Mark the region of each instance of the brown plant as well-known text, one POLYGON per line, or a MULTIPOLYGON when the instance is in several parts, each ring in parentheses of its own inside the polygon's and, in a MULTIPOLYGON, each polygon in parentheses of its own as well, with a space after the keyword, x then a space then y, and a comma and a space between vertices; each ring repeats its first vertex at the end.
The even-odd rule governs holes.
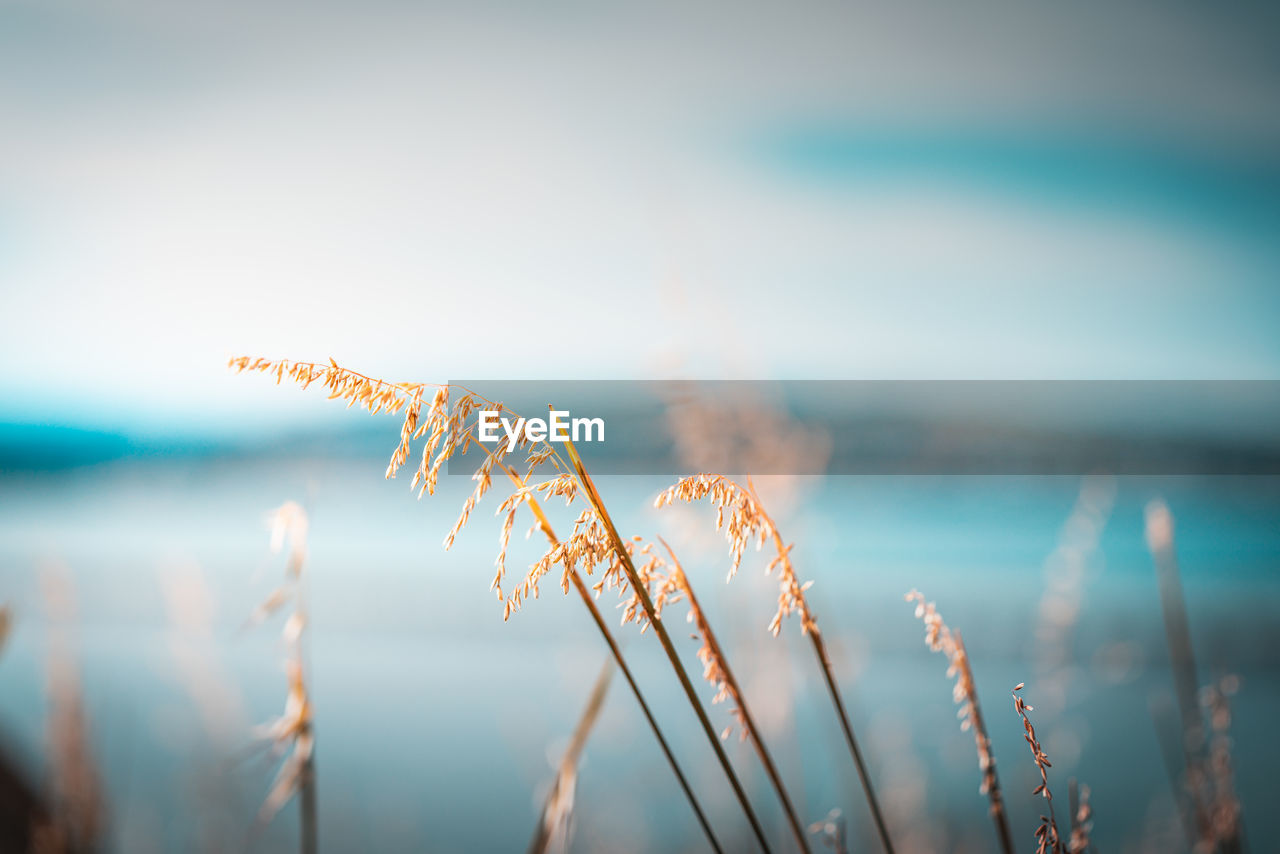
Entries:
POLYGON ((258 607, 250 618, 250 624, 258 624, 291 601, 295 607, 283 626, 282 635, 289 651, 285 664, 288 681, 285 709, 280 716, 254 729, 257 738, 285 757, 258 813, 259 826, 266 825, 293 796, 299 796, 301 829, 300 848, 305 854, 316 851, 316 825, 313 712, 311 699, 306 686, 303 638, 307 625, 307 612, 303 592, 302 573, 306 557, 308 518, 302 507, 293 502, 287 502, 271 513, 271 549, 276 552, 288 545, 285 585, 276 590, 258 607))
POLYGON ((36 854, 72 854, 97 850, 105 837, 107 811, 101 779, 91 746, 79 672, 75 658, 70 626, 76 611, 74 591, 70 580, 63 570, 49 566, 42 574, 42 584, 52 629, 47 675, 50 706, 46 726, 50 761, 49 812, 35 817, 31 835, 31 849, 36 854))
POLYGON ((1047 772, 1051 765, 1039 742, 1028 713, 1034 708, 1026 703, 1020 693, 1024 687, 1024 683, 1020 683, 1012 689, 1015 710, 1024 724, 1024 737, 1030 748, 1042 782, 1033 790, 1032 795, 1041 795, 1047 801, 1049 816, 1042 816, 1035 834, 1037 841, 1037 854, 1061 854, 1064 850, 1056 821, 1051 790, 1048 785, 1047 772))
POLYGON ((750 482, 745 486, 723 475, 704 473, 681 479, 655 498, 654 506, 660 508, 678 501, 689 503, 709 499, 716 508, 716 530, 723 529, 730 546, 731 564, 728 578, 734 578, 747 544, 754 541, 757 551, 771 542, 774 554, 766 568, 766 575, 778 571, 779 592, 777 611, 767 628, 776 636, 780 631, 782 620, 793 613, 800 614, 802 634, 809 637, 840 723, 883 847, 891 854, 893 847, 877 797, 837 686, 824 641, 805 594, 813 582, 799 582, 790 557, 792 545, 785 544, 774 522, 763 506, 750 482))
POLYGON ((847 834, 846 823, 840 810, 836 808, 829 811, 828 815, 822 820, 811 824, 808 829, 809 834, 819 835, 825 847, 831 848, 837 854, 847 854, 847 834))
POLYGON ((561 851, 568 851, 571 823, 574 807, 579 763, 590 734, 600 714, 613 673, 613 662, 607 659, 597 679, 568 745, 557 767, 556 774, 546 797, 533 838, 528 849, 528 854, 545 854, 557 840, 561 851))
MULTIPOLYGON (((734 703, 730 713, 742 729, 742 739, 750 739, 762 763, 781 804, 799 850, 808 852, 807 837, 789 795, 746 702, 738 682, 683 569, 670 546, 660 539, 670 559, 670 567, 664 578, 657 580, 661 590, 661 602, 655 596, 655 610, 659 612, 662 606, 681 601, 688 602, 688 619, 696 628, 695 638, 702 640, 697 655, 704 668, 703 678, 716 689, 712 704, 730 700, 734 703)), ((734 728, 730 725, 720 735, 725 740, 734 728)))
POLYGON ((6 604, 0 607, 0 651, 3 651, 5 645, 11 631, 13 621, 11 605, 6 604))
POLYGON ((1230 729, 1232 721, 1230 698, 1239 690, 1240 678, 1233 675, 1229 675, 1202 690, 1202 701, 1207 713, 1211 732, 1208 748, 1208 780, 1210 791, 1207 797, 1207 810, 1213 847, 1222 853, 1237 852, 1243 849, 1242 813, 1235 786, 1230 729))
MULTIPOLYGON (((531 596, 537 598, 541 579, 558 563, 562 568, 560 584, 563 593, 576 586, 620 666, 624 664, 621 654, 598 613, 578 572, 579 567, 590 576, 598 564, 606 567, 595 589, 597 596, 606 587, 617 586, 622 594, 630 584, 635 604, 623 617, 654 624, 643 582, 636 574, 629 554, 596 494, 588 507, 577 516, 570 537, 562 542, 554 535, 535 498, 540 494, 562 496, 570 505, 589 480, 579 463, 572 470, 549 443, 521 441, 517 446, 528 452, 528 472, 522 479, 503 462, 511 448, 504 444, 492 451, 476 442, 485 456, 472 478, 477 484, 444 542, 447 550, 491 486, 494 469, 506 471, 517 488, 498 508, 504 515, 496 573, 491 586, 504 604, 504 620, 531 596), (516 509, 528 503, 547 537, 550 546, 509 595, 503 595, 507 552, 516 509), (549 463, 563 474, 539 483, 528 483, 536 470, 549 463)), ((238 357, 230 360, 229 366, 239 372, 249 370, 274 376, 278 384, 286 377, 304 388, 319 381, 333 399, 346 400, 349 408, 358 404, 372 414, 404 412, 399 442, 385 473, 389 479, 409 459, 412 441, 425 437, 420 464, 413 480, 420 494, 433 493, 440 470, 455 455, 465 455, 473 440, 469 416, 481 407, 514 416, 511 411, 460 386, 384 382, 339 366, 331 359, 328 365, 238 357), (431 392, 431 402, 423 419, 423 399, 431 392), (451 390, 459 394, 450 405, 451 390)), ((671 663, 701 721, 719 761, 763 849, 769 851, 763 833, 743 790, 711 728, 664 630, 659 623, 658 632, 671 663)), ((713 833, 627 668, 622 667, 713 849, 720 850, 713 833)))
POLYGON ((1085 854, 1093 849, 1091 838, 1093 822, 1093 811, 1090 802, 1090 790, 1088 786, 1078 784, 1073 777, 1069 782, 1069 791, 1070 809, 1072 820, 1068 846, 1069 854, 1085 854))
POLYGON ((1002 849, 1007 854, 1011 854, 1013 846, 989 738, 979 704, 969 658, 960 634, 952 632, 937 611, 934 603, 927 602, 922 594, 914 590, 905 595, 906 601, 915 603, 915 616, 923 621, 926 628, 926 643, 932 651, 943 653, 949 663, 947 676, 954 679, 953 700, 960 707, 958 711, 962 731, 972 731, 982 776, 980 793, 987 795, 990 803, 989 811, 996 826, 1002 849))
POLYGON ((1217 685, 1200 690, 1197 669, 1176 549, 1174 517, 1166 504, 1157 498, 1146 505, 1146 539, 1156 567, 1174 688, 1180 717, 1180 743, 1184 765, 1181 804, 1184 822, 1197 852, 1235 854, 1243 849, 1240 809, 1234 790, 1229 738, 1230 712, 1227 698, 1238 684, 1238 678, 1229 676, 1217 685))
MULTIPOLYGON (((598 608, 594 599, 576 569, 570 568, 566 574, 591 617, 633 693, 645 718, 712 848, 718 854, 722 849, 711 828, 691 787, 653 715, 652 711, 620 649, 598 608)), ((535 528, 540 528, 551 546, 556 547, 559 541, 539 503, 534 497, 526 502, 536 519, 535 528)), ((514 470, 507 466, 499 464, 518 488, 522 482, 514 470)))

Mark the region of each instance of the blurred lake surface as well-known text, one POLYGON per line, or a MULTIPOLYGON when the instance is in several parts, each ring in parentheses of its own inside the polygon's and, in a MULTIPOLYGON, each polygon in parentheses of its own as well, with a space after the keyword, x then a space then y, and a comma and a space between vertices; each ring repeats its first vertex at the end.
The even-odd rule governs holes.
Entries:
MULTIPOLYGON (((489 585, 498 542, 495 495, 482 503, 451 553, 440 545, 472 483, 446 476, 437 495, 415 502, 405 480, 384 481, 382 456, 352 454, 139 459, 0 477, 0 598, 14 607, 15 627, 0 657, 0 746, 36 781, 44 780, 50 626, 40 578, 60 572, 72 581, 77 614, 71 625, 94 755, 107 795, 111 849, 134 852, 243 847, 275 767, 248 749, 252 727, 284 709, 280 619, 246 630, 245 619, 283 576, 284 558, 269 552, 265 513, 288 499, 303 502, 312 517, 306 578, 312 620, 308 655, 315 709, 321 850, 517 851, 527 844, 554 761, 576 721, 606 652, 580 603, 559 593, 557 575, 507 623, 489 585), (179 588, 197 599, 196 624, 176 625, 170 597, 179 588)), ((776 515, 810 594, 894 831, 914 850, 989 851, 994 845, 970 735, 959 732, 943 657, 929 652, 903 593, 919 587, 968 644, 1018 843, 1028 849, 1043 803, 1030 797, 1035 772, 1007 692, 1022 680, 1053 767, 1051 783, 1065 809, 1068 777, 1091 786, 1097 845, 1105 852, 1155 850, 1178 826, 1152 714, 1173 700, 1155 572, 1144 539, 1143 507, 1158 496, 1171 508, 1201 682, 1229 672, 1244 679, 1232 709, 1237 783, 1254 851, 1280 832, 1269 806, 1280 792, 1273 770, 1280 754, 1273 723, 1280 705, 1280 478, 1167 478, 979 477, 792 478, 776 515), (1079 528, 1082 494, 1102 502, 1079 528)), ((748 553, 738 578, 726 587, 727 549, 709 507, 655 511, 650 503, 665 481, 623 476, 601 478, 601 489, 624 534, 665 535, 681 553, 806 821, 843 809, 855 843, 871 840, 867 814, 815 665, 793 621, 776 641, 765 632, 777 595, 760 556, 748 553)), ((624 683, 615 680, 578 781, 573 850, 700 851, 706 846, 624 683)), ((741 818, 654 639, 630 626, 617 630, 650 699, 726 844, 747 846, 741 818)), ((732 754, 770 831, 784 851, 786 829, 754 755, 734 738, 732 754)), ((262 851, 296 846, 297 808, 290 804, 253 844, 262 851)), ((509 568, 515 572, 541 553, 519 519, 509 568)), ((557 509, 552 521, 566 531, 575 512, 557 509)), ((696 674, 696 642, 681 647, 696 674)), ((727 726, 727 708, 716 706, 712 721, 727 726)))

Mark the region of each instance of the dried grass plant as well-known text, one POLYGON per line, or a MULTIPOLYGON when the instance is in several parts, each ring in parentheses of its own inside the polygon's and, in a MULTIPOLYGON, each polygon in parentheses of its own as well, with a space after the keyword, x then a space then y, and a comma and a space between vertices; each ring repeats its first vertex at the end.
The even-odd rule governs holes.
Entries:
MULTIPOLYGON (((702 642, 697 655, 704 668, 703 678, 716 689, 712 704, 729 700, 733 705, 730 714, 741 728, 741 738, 750 740, 780 801, 798 849, 808 853, 807 836, 790 797, 746 702, 739 684, 708 620, 695 595, 690 581, 668 543, 660 539, 670 561, 666 572, 660 574, 657 580, 659 591, 654 597, 656 610, 659 616, 665 606, 684 601, 688 606, 688 620, 695 628, 695 638, 702 642)), ((734 728, 730 725, 722 731, 721 738, 726 740, 734 728)))
POLYGON ((1242 851, 1244 847, 1242 813, 1235 786, 1231 730, 1232 715, 1230 699, 1239 690, 1240 680, 1238 676, 1229 675, 1202 690, 1202 701, 1210 723, 1210 732, 1208 758, 1208 791, 1206 795, 1206 810, 1209 817, 1210 840, 1202 840, 1201 846, 1227 854, 1242 851))
POLYGON ((31 832, 32 854, 80 854, 101 849, 106 835, 107 808, 100 774, 92 751, 71 630, 76 610, 74 591, 70 580, 63 569, 48 566, 42 573, 41 579, 51 630, 47 672, 50 706, 46 726, 50 762, 48 814, 37 816, 31 832))
POLYGON ((1060 530, 1056 547, 1044 563, 1045 586, 1039 605, 1035 628, 1034 656, 1037 673, 1037 708, 1055 718, 1057 728, 1070 723, 1057 717, 1066 709, 1072 694, 1072 678, 1078 671, 1070 666, 1075 631, 1083 606, 1087 583, 1096 562, 1101 538, 1106 528, 1115 502, 1116 484, 1112 477, 1093 474, 1082 479, 1076 501, 1060 530))
POLYGON ((1157 498, 1145 507, 1146 539, 1155 564, 1180 725, 1178 741, 1184 764, 1181 784, 1183 820, 1197 854, 1235 854, 1243 849, 1242 821, 1232 779, 1229 735, 1230 713, 1226 698, 1239 683, 1233 676, 1202 691, 1199 681, 1176 550, 1174 517, 1166 504, 1157 498), (1212 730, 1206 725, 1206 710, 1212 730))
POLYGON ((6 644, 12 628, 13 620, 12 609, 10 605, 6 604, 0 607, 0 652, 2 652, 6 644))
POLYGON ((524 602, 539 595, 541 581, 557 565, 561 567, 560 588, 566 594, 571 586, 577 589, 628 680, 713 849, 721 850, 701 809, 614 642, 577 569, 591 575, 602 565, 602 575, 592 589, 598 597, 606 588, 617 588, 621 596, 631 589, 631 599, 623 618, 653 626, 759 844, 769 851, 763 830, 702 708, 664 627, 654 614, 644 583, 637 573, 625 541, 618 534, 599 496, 571 445, 572 466, 549 443, 522 441, 516 446, 527 452, 527 470, 522 478, 504 461, 511 449, 506 442, 493 451, 474 441, 470 416, 482 408, 517 416, 504 406, 458 386, 386 382, 340 367, 332 359, 328 365, 239 357, 229 361, 232 369, 268 374, 281 384, 286 377, 305 389, 318 381, 332 399, 345 400, 349 408, 357 405, 371 413, 403 413, 399 442, 385 473, 390 479, 409 461, 414 440, 425 439, 412 485, 422 494, 433 493, 444 465, 456 455, 464 455, 474 442, 485 454, 473 477, 475 486, 443 544, 449 549, 474 510, 492 486, 494 470, 507 472, 515 488, 497 508, 503 519, 496 568, 491 587, 503 605, 503 618, 508 619, 524 602), (507 588, 506 557, 517 511, 528 504, 550 546, 515 585, 507 588), (560 496, 570 506, 584 494, 589 505, 575 518, 569 538, 561 540, 554 534, 537 499, 560 496), (533 475, 546 465, 558 470, 552 478, 531 483, 533 475))
POLYGON ((650 579, 643 578, 637 570, 633 558, 634 546, 620 536, 593 481, 587 472, 572 442, 566 442, 565 446, 573 466, 573 470, 598 523, 606 534, 610 553, 610 569, 604 579, 625 589, 623 578, 616 576, 611 580, 609 573, 620 569, 632 594, 632 601, 628 604, 624 622, 630 617, 653 627, 666 655, 684 690, 686 697, 693 708, 706 735, 761 848, 767 853, 771 850, 762 827, 707 715, 699 700, 692 682, 680 659, 669 634, 656 610, 648 591, 650 579))
MULTIPOLYGON (((764 831, 662 620, 665 606, 685 600, 703 646, 698 650, 704 677, 716 687, 716 699, 733 701, 733 717, 758 754, 779 797, 799 849, 808 851, 806 836, 721 647, 673 551, 664 560, 639 538, 623 538, 572 442, 557 446, 525 439, 491 448, 475 441, 473 415, 483 408, 516 418, 518 414, 461 386, 385 382, 330 363, 326 364, 243 358, 231 359, 232 369, 262 373, 306 388, 317 383, 333 398, 375 414, 387 413, 401 417, 400 438, 384 474, 390 479, 408 464, 421 440, 412 485, 420 495, 434 492, 444 465, 475 447, 483 454, 472 476, 474 486, 443 543, 449 549, 498 478, 505 476, 511 487, 498 502, 499 544, 491 586, 507 620, 540 591, 542 582, 555 573, 562 593, 577 592, 625 679, 713 850, 722 850, 680 766, 595 601, 607 591, 617 591, 624 623, 656 635, 761 849, 770 850, 764 831), (547 543, 545 551, 513 580, 507 557, 520 508, 528 509, 547 543), (542 503, 557 498, 576 511, 566 538, 557 537, 542 503), (522 473, 507 457, 516 448, 525 454, 522 473)), ((865 794, 883 849, 892 853, 893 846, 836 680, 822 635, 792 561, 791 552, 749 480, 744 485, 722 475, 704 474, 683 478, 656 498, 655 507, 708 500, 717 510, 716 528, 724 531, 731 554, 730 579, 735 575, 749 542, 773 553, 765 571, 778 580, 777 609, 767 628, 776 637, 786 617, 798 614, 802 634, 809 638, 865 794)), ((1004 851, 1012 850, 1002 796, 964 645, 919 594, 913 593, 932 648, 947 655, 962 724, 973 729, 983 782, 1004 851)), ((304 622, 300 603, 286 628, 297 652, 286 713, 267 732, 274 741, 291 745, 295 754, 281 772, 263 809, 272 811, 306 785, 312 745, 310 705, 302 675, 300 638, 304 622)), ((1036 791, 1050 806, 1036 833, 1040 854, 1087 850, 1091 818, 1086 793, 1072 809, 1072 838, 1065 845, 1060 836, 1046 774, 1050 765, 1036 737, 1019 684, 1012 695, 1042 780, 1036 791)), ((534 843, 563 826, 574 778, 563 766, 534 843)), ((837 815, 808 829, 839 851, 846 846, 843 820, 837 815)), ((288 591, 277 591, 260 609, 262 617, 289 601, 288 591)), ((292 576, 300 576, 300 557, 292 576)), ((576 751, 565 754, 576 764, 576 751)))
POLYGON ((958 713, 962 731, 972 731, 982 776, 980 792, 988 797, 990 803, 989 812, 995 824, 1002 851, 1012 854, 1013 846, 989 737, 981 711, 969 658, 960 633, 951 631, 932 602, 927 602, 922 594, 914 590, 906 594, 906 601, 915 603, 915 616, 923 621, 926 628, 926 643, 933 652, 942 652, 948 661, 948 677, 954 679, 953 700, 959 706, 958 713))
POLYGON ((197 564, 181 564, 167 567, 158 575, 171 628, 170 649, 177 679, 200 713, 206 736, 214 744, 227 745, 238 739, 245 721, 243 698, 214 653, 215 600, 205 575, 197 564))
POLYGON ((847 828, 842 812, 837 808, 829 811, 828 815, 822 820, 811 824, 808 829, 810 834, 819 836, 824 846, 831 849, 837 854, 847 854, 847 828))
POLYGON ((1086 854, 1095 850, 1091 840, 1093 821, 1093 812, 1090 800, 1090 790, 1088 786, 1079 785, 1073 777, 1069 782, 1069 802, 1071 817, 1071 829, 1068 844, 1068 851, 1072 854, 1086 854))
POLYGON ((1056 820, 1052 794, 1049 785, 1047 774, 1051 764, 1040 743, 1029 715, 1034 708, 1027 704, 1020 693, 1024 687, 1024 683, 1020 683, 1012 689, 1015 710, 1021 719, 1024 727, 1024 737, 1028 744, 1033 755, 1033 759, 1041 778, 1041 783, 1033 790, 1032 794, 1041 796, 1045 799, 1049 816, 1042 816, 1035 833, 1037 841, 1037 854, 1062 854, 1066 850, 1063 845, 1056 820))
POLYGON ((761 503, 750 481, 745 486, 723 475, 704 473, 681 479, 657 497, 653 506, 660 508, 678 501, 689 504, 707 499, 716 507, 716 529, 724 531, 730 547, 731 563, 728 577, 731 581, 739 567, 747 545, 753 541, 757 550, 771 543, 774 554, 766 568, 766 574, 778 573, 779 591, 776 612, 767 629, 776 636, 780 631, 783 619, 793 614, 799 614, 802 633, 810 639, 871 812, 882 846, 891 854, 894 849, 877 797, 836 682, 823 638, 805 594, 812 582, 801 583, 797 577, 790 556, 792 545, 785 544, 774 522, 761 503))
MULTIPOLYGON (((591 593, 575 567, 569 569, 566 574, 573 587, 580 597, 629 686, 643 714, 697 819, 711 847, 719 853, 722 849, 689 783, 673 753, 612 633, 599 610, 591 593)), ((525 502, 537 520, 535 526, 542 531, 553 551, 561 545, 537 498, 531 497, 525 502)), ((523 483, 514 470, 504 464, 499 464, 518 489, 523 483)), ((504 523, 504 532, 508 530, 504 523)))
POLYGON ((199 565, 181 563, 164 567, 158 576, 170 622, 170 649, 176 681, 188 695, 203 724, 204 749, 186 765, 183 774, 193 830, 185 845, 189 851, 223 852, 243 843, 240 788, 234 766, 215 758, 238 750, 247 722, 241 695, 217 655, 215 630, 216 600, 199 565))
POLYGON ((303 640, 308 623, 303 581, 309 521, 304 508, 293 502, 287 502, 270 513, 272 552, 288 549, 284 584, 271 593, 249 618, 249 626, 261 623, 288 604, 293 606, 281 632, 288 651, 285 663, 288 685, 285 708, 281 715, 255 729, 255 736, 283 759, 258 814, 258 827, 264 826, 296 795, 299 799, 300 827, 300 850, 305 854, 316 851, 317 825, 314 758, 315 746, 312 702, 307 689, 303 640))
POLYGON ((543 854, 554 847, 561 852, 567 851, 569 847, 579 764, 588 739, 602 709, 614 668, 612 659, 607 659, 594 685, 586 705, 560 761, 543 806, 527 854, 543 854))

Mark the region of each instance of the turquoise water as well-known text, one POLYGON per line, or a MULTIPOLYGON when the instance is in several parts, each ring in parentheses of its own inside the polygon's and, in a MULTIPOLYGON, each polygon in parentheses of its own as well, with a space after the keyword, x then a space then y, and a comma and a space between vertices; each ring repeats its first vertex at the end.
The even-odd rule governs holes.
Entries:
MULTIPOLYGON (((285 691, 278 621, 245 631, 244 618, 275 584, 283 559, 269 553, 264 513, 289 498, 306 503, 312 522, 307 579, 312 618, 309 652, 316 720, 320 835, 322 850, 517 851, 527 843, 552 762, 572 729, 605 653, 582 608, 551 584, 506 625, 488 587, 499 527, 482 505, 451 553, 439 547, 470 482, 448 478, 436 497, 414 501, 405 482, 384 482, 378 458, 250 458, 126 462, 0 479, 0 596, 15 607, 16 628, 0 659, 0 728, 5 748, 35 780, 42 779, 49 627, 39 579, 55 565, 72 580, 77 604, 73 629, 92 743, 109 804, 111 849, 129 851, 240 847, 274 771, 269 762, 245 756, 251 727, 281 710, 285 691), (174 627, 164 595, 166 579, 195 579, 207 591, 208 635, 174 627), (210 724, 210 705, 226 712, 210 724)), ((918 586, 966 636, 1017 836, 1027 849, 1042 805, 1029 796, 1034 772, 1007 690, 1025 680, 1063 805, 1070 776, 1093 789, 1096 843, 1105 851, 1141 850, 1156 828, 1174 829, 1170 793, 1149 708, 1171 692, 1154 571, 1143 540, 1143 507, 1162 495, 1177 518, 1178 547, 1202 681, 1227 670, 1244 676, 1234 720, 1238 785, 1255 851, 1280 828, 1266 807, 1279 792, 1270 769, 1280 756, 1270 724, 1279 705, 1280 485, 1273 479, 1124 479, 1114 482, 1114 505, 1077 581, 1064 587, 1060 545, 1083 484, 1076 478, 951 478, 843 478, 796 483, 798 497, 778 515, 812 599, 895 834, 912 850, 990 850, 993 845, 970 738, 957 729, 942 657, 930 653, 902 593, 918 586), (1046 590, 1064 590, 1080 610, 1055 642, 1039 629, 1046 590), (1061 649, 1061 667, 1045 668, 1046 649, 1061 649)), ((623 530, 665 536, 678 546, 736 667, 804 817, 815 821, 837 805, 848 815, 854 840, 870 838, 866 812, 809 649, 791 623, 776 641, 765 633, 775 594, 752 553, 732 586, 723 584, 728 559, 708 513, 650 510, 659 480, 604 478, 601 487, 623 530)), ((574 850, 702 850, 705 845, 624 685, 615 683, 578 781, 574 850)), ((652 637, 620 629, 637 674, 726 843, 748 845, 739 816, 652 637)), ((786 830, 753 754, 734 740, 731 753, 779 849, 787 851, 786 830)), ((291 804, 253 844, 262 851, 295 845, 297 813, 291 804)), ((512 568, 538 554, 516 534, 512 568)), ((691 669, 697 644, 683 642, 691 669)))

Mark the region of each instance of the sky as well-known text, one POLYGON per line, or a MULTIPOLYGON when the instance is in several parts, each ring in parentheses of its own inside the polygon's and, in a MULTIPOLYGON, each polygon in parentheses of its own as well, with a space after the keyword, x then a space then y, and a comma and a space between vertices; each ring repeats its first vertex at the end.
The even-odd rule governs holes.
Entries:
POLYGON ((338 361, 390 379, 507 378, 1280 378, 1280 249, 1273 238, 1280 223, 1280 13, 1262 3, 1217 10, 1190 3, 905 3, 589 4, 232 3, 218 4, 14 2, 0 14, 0 422, 75 425, 161 434, 240 433, 328 416, 329 410, 223 370, 232 354, 338 361))

